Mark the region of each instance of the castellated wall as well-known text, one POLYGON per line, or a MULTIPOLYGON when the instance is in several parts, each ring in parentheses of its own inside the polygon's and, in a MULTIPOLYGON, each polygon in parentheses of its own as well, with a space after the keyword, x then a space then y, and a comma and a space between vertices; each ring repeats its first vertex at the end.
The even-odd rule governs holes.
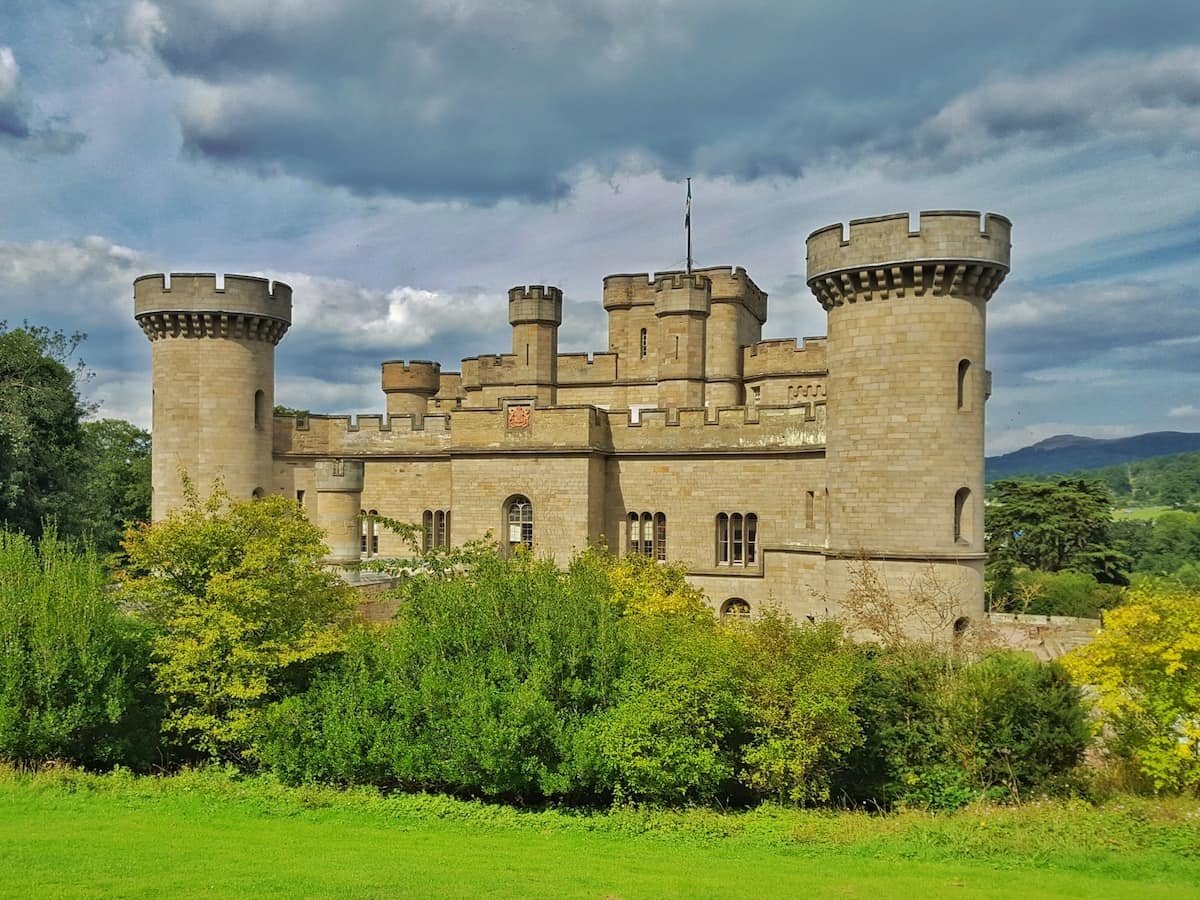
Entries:
POLYGON ((826 399, 828 368, 825 337, 811 337, 799 342, 793 338, 760 341, 743 349, 743 366, 747 402, 751 404, 780 406, 803 403, 821 403, 826 399))

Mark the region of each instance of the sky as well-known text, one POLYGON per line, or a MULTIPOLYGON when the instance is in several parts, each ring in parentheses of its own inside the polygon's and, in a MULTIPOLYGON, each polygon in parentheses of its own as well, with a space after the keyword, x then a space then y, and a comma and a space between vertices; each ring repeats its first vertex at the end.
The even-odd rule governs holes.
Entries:
POLYGON ((0 0, 0 319, 87 333, 79 354, 93 373, 85 388, 98 413, 149 426, 149 346, 132 319, 132 279, 156 271, 238 272, 280 278, 294 287, 294 324, 277 353, 277 402, 318 412, 381 413, 378 364, 385 359, 438 359, 451 371, 463 356, 510 350, 505 291, 516 284, 553 283, 566 292, 560 350, 606 350, 601 288, 604 274, 679 268, 684 261, 684 178, 692 176, 695 264, 742 265, 770 296, 764 338, 824 334, 824 314, 804 284, 805 237, 817 227, 858 217, 946 208, 998 211, 1014 221, 1012 273, 989 305, 988 360, 995 386, 987 411, 987 450, 999 454, 1061 432, 1108 438, 1154 430, 1200 431, 1200 19, 1193 0, 969 3, 605 0, 0 0))

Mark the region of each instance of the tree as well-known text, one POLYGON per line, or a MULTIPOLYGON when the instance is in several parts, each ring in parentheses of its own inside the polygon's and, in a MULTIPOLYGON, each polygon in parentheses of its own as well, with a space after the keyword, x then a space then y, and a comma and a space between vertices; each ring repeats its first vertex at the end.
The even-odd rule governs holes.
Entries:
POLYGON ((1105 626, 1091 643, 1073 651, 1061 660, 1077 684, 1091 686, 1112 732, 1111 748, 1151 780, 1156 790, 1190 789, 1200 793, 1200 592, 1179 582, 1161 580, 1138 583, 1129 590, 1125 604, 1106 615, 1105 626))
POLYGON ((987 545, 993 567, 1001 570, 1021 566, 1048 572, 1070 569, 1090 573, 1103 583, 1125 584, 1132 560, 1114 547, 1110 534, 1112 508, 1108 490, 1101 482, 1074 478, 1065 478, 1050 482, 1009 480, 996 481, 992 486, 993 495, 985 512, 987 545))
POLYGON ((73 482, 78 476, 82 438, 80 419, 89 410, 79 396, 79 384, 86 372, 81 362, 70 368, 68 362, 85 336, 28 325, 11 330, 0 320, 0 521, 29 534, 39 535, 44 519, 59 517, 64 531, 73 531, 73 482))
POLYGON ((320 530, 311 524, 297 504, 280 496, 235 502, 220 488, 203 504, 190 484, 185 486, 187 503, 159 522, 131 528, 124 542, 130 567, 121 574, 122 600, 159 628, 153 647, 155 680, 169 702, 165 728, 209 758, 245 759, 251 730, 260 710, 271 701, 305 688, 318 665, 339 653, 352 604, 350 590, 335 574, 325 571, 320 562, 327 552, 320 530))
POLYGON ((150 688, 149 649, 144 630, 122 613, 109 587, 109 575, 97 554, 89 548, 79 549, 62 541, 49 529, 36 541, 18 532, 0 530, 0 695, 0 758, 27 764, 57 759, 84 765, 147 765, 157 747, 159 702, 150 688))
POLYGON ((78 507, 80 529, 103 554, 117 550, 126 526, 149 519, 151 507, 151 437, 149 433, 125 421, 116 419, 102 419, 98 421, 82 423, 85 466, 81 473, 78 507))

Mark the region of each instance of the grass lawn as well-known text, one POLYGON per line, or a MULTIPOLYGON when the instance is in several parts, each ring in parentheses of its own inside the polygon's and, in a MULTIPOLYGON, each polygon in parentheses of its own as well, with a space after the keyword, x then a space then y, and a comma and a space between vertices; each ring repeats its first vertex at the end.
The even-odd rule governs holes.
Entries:
POLYGON ((589 898, 834 896, 855 898, 958 897, 1200 898, 1200 803, 1123 801, 1100 807, 1055 803, 1015 809, 976 809, 948 816, 831 814, 766 807, 746 813, 623 811, 586 816, 554 811, 528 812, 426 796, 381 797, 365 792, 284 788, 261 781, 237 781, 218 773, 188 773, 170 778, 97 777, 66 771, 31 776, 0 770, 0 896, 57 896, 290 896, 583 897, 589 898))
POLYGON ((1119 520, 1152 521, 1165 512, 1171 511, 1172 507, 1166 506, 1147 506, 1141 507, 1116 508, 1113 513, 1114 518, 1119 520))

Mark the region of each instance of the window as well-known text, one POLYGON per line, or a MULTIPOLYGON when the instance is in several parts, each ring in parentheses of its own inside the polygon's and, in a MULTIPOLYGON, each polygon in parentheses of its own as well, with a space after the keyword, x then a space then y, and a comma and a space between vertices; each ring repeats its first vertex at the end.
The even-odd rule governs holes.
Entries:
POLYGON ((360 511, 360 555, 367 556, 368 540, 368 530, 367 513, 365 509, 360 511))
POLYGON ((971 408, 971 393, 970 372, 971 364, 969 360, 963 359, 958 363, 957 386, 957 409, 969 412, 971 408))
POLYGON ((667 519, 665 513, 631 512, 627 516, 628 527, 627 544, 627 553, 643 555, 662 561, 666 560, 667 519))
POLYGON ((815 491, 806 491, 805 498, 805 528, 812 529, 815 523, 815 491))
POLYGON ((761 387, 756 386, 751 388, 751 405, 758 406, 761 402, 761 387))
POLYGON ((305 497, 305 490, 296 490, 296 500, 299 506, 303 506, 305 497))
POLYGON ((722 605, 720 609, 720 614, 722 619, 729 619, 742 620, 750 618, 750 606, 744 599, 734 597, 726 600, 722 605))
POLYGON ((266 421, 267 417, 265 392, 259 388, 254 395, 254 405, 253 409, 254 417, 254 426, 261 429, 266 421))
POLYGON ((367 512, 370 537, 370 555, 377 555, 379 550, 379 534, 378 511, 373 509, 367 512))
POLYGON ((642 328, 640 331, 640 357, 644 359, 647 357, 648 351, 648 337, 646 328, 642 328))
POLYGON ((721 512, 716 516, 716 560, 718 565, 746 566, 758 564, 758 522, 756 514, 728 513, 721 512))
POLYGON ((265 495, 264 489, 260 487, 256 487, 252 492, 252 499, 262 499, 265 495))
POLYGON ((971 539, 970 517, 971 513, 969 504, 970 498, 970 489, 963 487, 956 492, 954 499, 954 524, 953 531, 955 544, 969 544, 971 539))
POLYGON ((450 534, 450 512, 446 510, 425 510, 422 519, 422 542, 423 550, 428 551, 433 548, 448 547, 450 534))
POLYGON ((526 497, 521 495, 516 495, 506 503, 505 516, 507 531, 507 544, 510 550, 520 546, 532 551, 533 543, 533 517, 531 501, 526 497))

